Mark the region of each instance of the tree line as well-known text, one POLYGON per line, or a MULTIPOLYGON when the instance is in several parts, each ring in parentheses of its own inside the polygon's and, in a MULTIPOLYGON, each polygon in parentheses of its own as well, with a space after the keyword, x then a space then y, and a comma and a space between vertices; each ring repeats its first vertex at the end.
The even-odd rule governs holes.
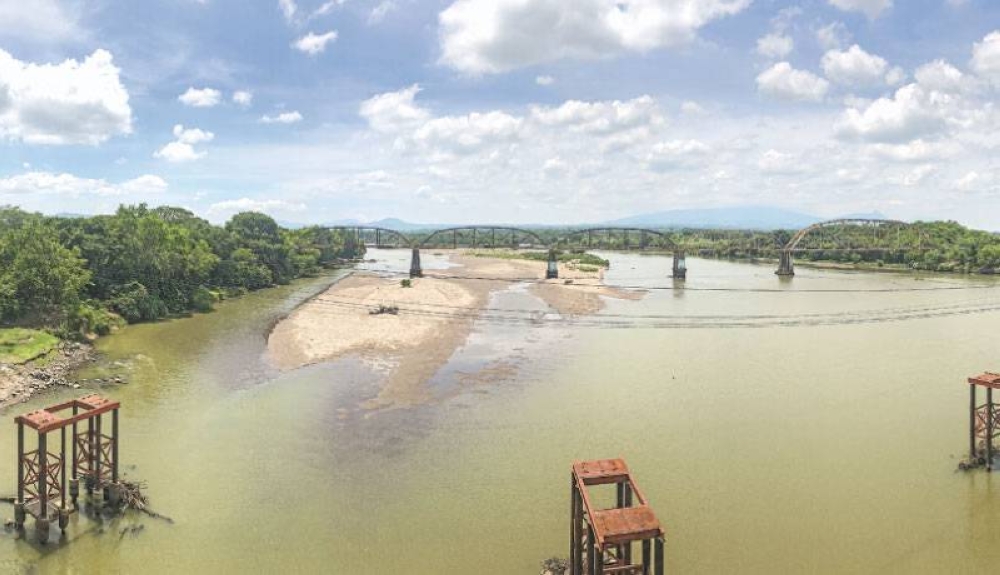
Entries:
POLYGON ((152 209, 143 205, 120 207, 115 214, 86 217, 49 217, 11 207, 0 207, 0 323, 51 327, 73 334, 106 333, 117 325, 158 319, 177 314, 210 310, 215 302, 227 296, 286 283, 299 277, 313 276, 337 262, 362 257, 365 248, 352 234, 318 227, 285 230, 266 214, 247 212, 236 214, 223 226, 216 226, 182 208, 165 206, 152 209))

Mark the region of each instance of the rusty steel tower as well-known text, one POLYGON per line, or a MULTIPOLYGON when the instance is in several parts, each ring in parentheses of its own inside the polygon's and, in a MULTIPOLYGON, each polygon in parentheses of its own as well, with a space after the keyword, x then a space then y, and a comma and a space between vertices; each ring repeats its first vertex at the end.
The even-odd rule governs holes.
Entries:
POLYGON ((1000 422, 998 418, 1000 407, 993 399, 993 389, 1000 389, 1000 374, 987 372, 968 378, 970 393, 969 438, 969 460, 966 465, 966 469, 985 465, 988 471, 992 471, 994 455, 994 440, 1000 433, 1000 422), (986 389, 986 402, 980 405, 977 398, 977 390, 981 387, 986 389))
POLYGON ((570 569, 569 575, 664 575, 664 530, 639 489, 625 462, 619 459, 574 462, 572 467, 571 484, 570 569), (590 489, 599 486, 615 486, 615 506, 608 509, 600 509, 590 489), (641 545, 641 561, 633 561, 633 544, 641 545))
POLYGON ((28 514, 34 517, 37 538, 42 544, 48 541, 51 521, 56 520, 60 529, 65 532, 69 522, 69 516, 76 511, 81 478, 89 496, 96 490, 103 491, 104 500, 116 505, 119 495, 118 483, 119 477, 118 453, 119 449, 119 403, 95 394, 48 407, 15 417, 17 432, 17 496, 15 504, 15 527, 22 530, 28 514), (25 434, 26 427, 38 433, 34 450, 26 451, 25 434), (110 413, 110 434, 103 426, 103 415, 110 413), (67 443, 71 451, 70 459, 71 473, 67 479, 67 443), (52 450, 52 435, 58 443, 58 451, 52 450), (72 434, 67 442, 67 428, 72 434), (71 410, 68 417, 60 413, 71 410))

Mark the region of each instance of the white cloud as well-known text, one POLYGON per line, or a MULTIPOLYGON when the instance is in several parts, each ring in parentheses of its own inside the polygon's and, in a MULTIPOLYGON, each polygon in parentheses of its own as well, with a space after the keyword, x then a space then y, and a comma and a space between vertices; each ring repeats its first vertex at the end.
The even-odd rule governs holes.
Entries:
POLYGON ((415 131, 413 135, 414 141, 425 148, 437 150, 443 153, 472 153, 499 142, 509 142, 518 138, 523 120, 500 111, 491 111, 483 113, 474 113, 458 116, 446 116, 429 120, 415 131))
POLYGON ((292 213, 298 213, 307 209, 303 203, 289 202, 284 200, 270 199, 261 200, 244 197, 239 199, 219 201, 210 205, 207 212, 209 216, 213 218, 228 217, 237 213, 249 211, 273 214, 292 213))
POLYGON ((56 0, 33 0, 29 2, 23 2, 11 0, 2 0, 0 4, 0 40, 15 39, 30 42, 50 42, 76 39, 81 35, 78 25, 78 16, 70 7, 62 5, 56 0))
POLYGON ((548 86, 554 84, 555 80, 552 76, 546 75, 540 75, 535 78, 536 84, 543 86, 548 86))
POLYGON ((691 116, 698 116, 706 113, 706 109, 696 102, 692 101, 684 101, 680 107, 681 112, 686 115, 691 116))
POLYGON ((985 178, 975 171, 970 171, 963 176, 955 180, 953 185, 956 188, 963 191, 970 191, 975 189, 987 178, 985 178))
POLYGON ((285 20, 290 23, 294 21, 298 11, 298 7, 295 0, 278 0, 279 8, 285 20))
POLYGON ((311 32, 293 42, 293 47, 298 50, 311 56, 315 56, 325 51, 328 43, 335 42, 338 36, 338 32, 334 30, 321 34, 316 34, 311 32))
POLYGON ((952 142, 930 142, 919 138, 907 143, 901 144, 892 144, 878 143, 870 146, 871 151, 883 158, 899 162, 923 162, 939 160, 954 156, 960 152, 960 146, 952 142))
POLYGON ((251 106, 253 101, 253 96, 252 92, 244 90, 236 91, 232 94, 232 101, 236 104, 244 108, 247 108, 251 106))
POLYGON ((823 49, 828 50, 839 49, 851 41, 852 36, 850 32, 842 22, 834 22, 820 28, 816 32, 816 37, 819 44, 823 49))
POLYGON ((260 118, 260 122, 266 124, 291 124, 300 122, 303 120, 303 116, 297 111, 293 111, 289 112, 284 112, 275 116, 265 115, 260 118))
POLYGON ((867 87, 884 84, 888 69, 888 65, 885 59, 867 52, 855 44, 845 51, 831 50, 825 53, 822 59, 822 67, 827 78, 838 84, 853 87, 867 87))
POLYGON ((954 96, 931 90, 926 90, 917 84, 909 84, 897 90, 893 97, 879 98, 864 108, 852 107, 845 111, 836 127, 837 132, 841 137, 856 138, 872 142, 897 143, 941 133, 951 124, 961 123, 966 112, 954 96))
POLYGON ((531 111, 532 119, 541 124, 552 126, 563 126, 574 131, 605 134, 618 132, 660 124, 663 120, 657 103, 651 96, 645 95, 626 101, 607 101, 589 102, 570 100, 555 108, 534 106, 531 111))
POLYGON ((794 43, 791 37, 777 33, 771 33, 757 40, 757 52, 765 57, 778 59, 786 57, 794 49, 794 43))
POLYGON ((809 72, 795 69, 787 62, 780 62, 758 75, 756 81, 759 92, 779 99, 801 101, 809 101, 818 102, 824 98, 829 88, 829 82, 809 72))
POLYGON ((122 84, 111 53, 104 50, 97 50, 81 62, 71 59, 58 64, 37 64, 19 61, 0 48, 0 138, 34 144, 100 144, 113 136, 132 133, 132 113, 129 103, 129 95, 122 84))
POLYGON ((916 70, 915 77, 918 83, 923 87, 932 90, 937 90, 943 92, 956 92, 962 90, 966 81, 964 74, 959 70, 944 60, 940 59, 923 65, 916 70))
POLYGON ((83 178, 67 173, 56 174, 54 173, 33 171, 0 179, 0 195, 21 195, 48 194, 69 197, 78 197, 87 195, 106 196, 129 196, 137 194, 160 193, 167 190, 169 184, 160 177, 153 175, 144 175, 134 179, 115 184, 102 179, 83 178))
POLYGON ((383 0, 373 8, 369 14, 368 21, 369 24, 376 24, 382 22, 388 14, 396 9, 397 7, 396 3, 392 0, 383 0))
POLYGON ((173 129, 174 141, 170 142, 154 153, 154 157, 166 160, 173 163, 187 162, 197 160, 205 157, 207 152, 195 150, 194 145, 211 142, 214 138, 214 133, 195 128, 187 129, 182 125, 178 124, 173 129))
POLYGON ((1000 85, 1000 30, 991 33, 984 37, 982 41, 975 44, 973 48, 973 55, 971 63, 972 69, 980 76, 1000 85))
POLYGON ((675 140, 659 142, 653 146, 645 159, 647 164, 655 169, 666 169, 692 166, 696 159, 705 157, 711 152, 711 148, 700 140, 691 139, 687 140, 675 140))
POLYGON ((398 91, 380 94, 362 102, 359 112, 369 123, 372 128, 381 132, 397 132, 407 127, 412 127, 427 120, 430 116, 430 112, 414 104, 414 98, 421 89, 418 84, 414 84, 409 87, 398 91))
POLYGON ((189 87, 187 91, 178 96, 178 100, 187 106, 203 108, 208 108, 216 106, 221 102, 222 94, 218 89, 208 88, 197 89, 193 87, 189 87))
POLYGON ((772 174, 789 174, 798 172, 802 170, 795 156, 787 153, 780 152, 774 149, 768 149, 759 159, 757 165, 761 172, 772 174))
POLYGON ((870 19, 875 19, 884 11, 893 6, 893 0, 828 0, 829 4, 845 11, 853 11, 862 12, 867 15, 870 19))
POLYGON ((329 0, 316 9, 310 16, 310 20, 329 14, 336 8, 344 4, 346 0, 329 0))
POLYGON ((740 12, 750 4, 750 0, 587 0, 568 2, 561 0, 456 0, 439 15, 441 62, 457 70, 472 74, 495 73, 565 58, 598 58, 621 52, 640 52, 687 43, 694 38, 698 29, 714 20, 740 12))

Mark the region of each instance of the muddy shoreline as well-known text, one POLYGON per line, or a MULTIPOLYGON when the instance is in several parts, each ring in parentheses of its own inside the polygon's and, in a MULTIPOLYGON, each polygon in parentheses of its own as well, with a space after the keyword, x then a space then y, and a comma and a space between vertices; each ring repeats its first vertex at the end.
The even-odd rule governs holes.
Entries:
POLYGON ((95 361, 96 353, 93 347, 86 343, 63 341, 54 350, 43 356, 21 364, 0 364, 0 410, 27 401, 31 398, 47 390, 62 387, 81 388, 73 376, 78 369, 95 361))

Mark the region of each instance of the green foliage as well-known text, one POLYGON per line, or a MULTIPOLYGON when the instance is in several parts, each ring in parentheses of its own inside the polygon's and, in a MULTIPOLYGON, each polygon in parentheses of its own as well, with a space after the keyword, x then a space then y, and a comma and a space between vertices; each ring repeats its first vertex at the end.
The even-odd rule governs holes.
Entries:
POLYGON ((88 303, 82 303, 69 314, 66 325, 67 331, 73 334, 85 337, 91 334, 102 336, 107 335, 116 329, 123 327, 126 322, 122 317, 102 307, 88 303))
POLYGON ((400 282, 401 287, 404 288, 411 288, 412 286, 412 280, 410 279, 402 279, 400 282))
POLYGON ((72 306, 78 301, 80 292, 89 281, 91 276, 77 250, 68 248, 60 243, 58 234, 53 227, 39 219, 28 219, 0 233, 0 319, 10 320, 29 315, 46 324, 61 316, 64 306, 72 306))
POLYGON ((13 363, 18 364, 26 362, 48 353, 58 345, 59 339, 53 335, 44 331, 21 328, 0 329, 0 363, 13 363))
POLYGON ((195 311, 205 313, 212 311, 217 298, 207 287, 198 287, 192 295, 191 307, 195 311))
MULTIPOLYGON (((468 252, 475 257, 482 257, 506 259, 516 259, 548 262, 548 251, 488 250, 468 252)), ((609 261, 596 255, 584 252, 561 252, 556 255, 559 262, 570 263, 598 268, 607 268, 611 266, 609 261)))
POLYGON ((120 207, 115 214, 81 218, 48 218, 9 207, 0 207, 0 321, 43 324, 77 333, 97 333, 111 328, 119 316, 130 322, 153 320, 180 313, 210 310, 219 294, 237 294, 320 273, 322 269, 339 261, 359 257, 365 249, 343 233, 317 227, 294 230, 284 230, 270 217, 257 213, 236 214, 224 227, 215 226, 182 208, 166 206, 153 209, 140 205, 120 207))

